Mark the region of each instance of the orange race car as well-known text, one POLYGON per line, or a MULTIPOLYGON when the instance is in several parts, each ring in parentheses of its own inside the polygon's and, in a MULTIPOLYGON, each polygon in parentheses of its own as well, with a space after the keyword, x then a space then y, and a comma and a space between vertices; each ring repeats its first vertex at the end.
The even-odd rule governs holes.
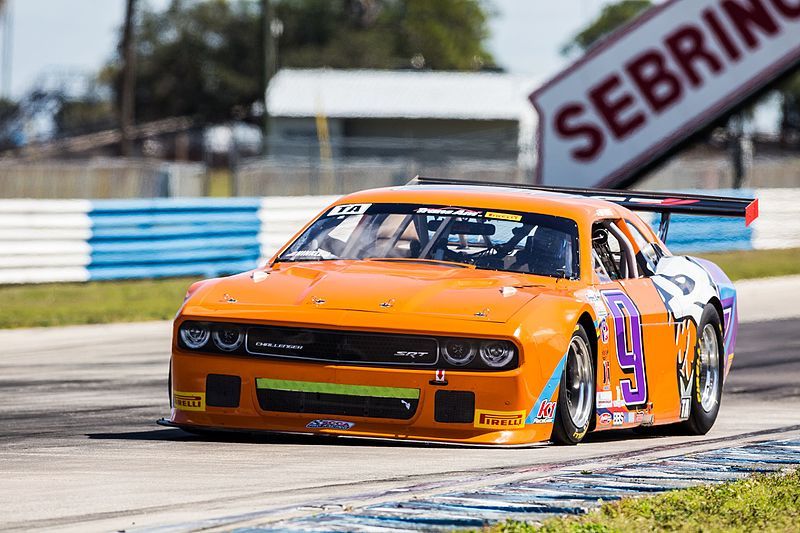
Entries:
POLYGON ((757 215, 756 201, 693 195, 551 188, 417 178, 407 186, 365 191, 345 196, 316 217, 261 269, 193 284, 175 321, 170 376, 171 415, 160 423, 192 431, 225 430, 289 432, 475 444, 521 445, 550 440, 565 444, 579 443, 589 431, 678 423, 689 433, 706 434, 717 417, 724 380, 732 361, 737 326, 736 295, 730 280, 711 262, 671 254, 664 244, 671 212, 746 217, 748 225, 757 215), (633 210, 655 211, 663 215, 659 237, 633 210))

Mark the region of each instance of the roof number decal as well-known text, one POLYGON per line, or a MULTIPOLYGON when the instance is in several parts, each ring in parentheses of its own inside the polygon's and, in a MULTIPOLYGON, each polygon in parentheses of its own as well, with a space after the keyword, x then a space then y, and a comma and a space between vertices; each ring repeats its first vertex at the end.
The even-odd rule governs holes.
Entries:
POLYGON ((328 212, 326 216, 358 215, 364 214, 369 208, 373 204, 344 204, 335 206, 328 212))

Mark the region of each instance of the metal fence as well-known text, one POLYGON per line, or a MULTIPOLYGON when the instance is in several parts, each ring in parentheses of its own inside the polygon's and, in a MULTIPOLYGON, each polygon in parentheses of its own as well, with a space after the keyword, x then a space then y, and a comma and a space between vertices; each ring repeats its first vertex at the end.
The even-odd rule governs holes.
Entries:
MULTIPOLYGON (((532 182, 533 172, 515 160, 459 159, 427 161, 411 158, 334 158, 328 162, 310 157, 273 157, 242 160, 235 164, 230 183, 220 192, 242 197, 320 195, 344 194, 369 188, 402 185, 417 174, 479 180, 513 182, 532 182)), ((145 159, 96 158, 88 160, 24 162, 0 161, 0 198, 66 199, 71 198, 104 199, 179 197, 202 197, 210 194, 211 173, 204 163, 170 163, 145 159)), ((684 156, 655 171, 635 187, 644 190, 706 190, 732 187, 733 180, 731 163, 721 155, 707 156, 684 156)), ((800 157, 755 157, 747 164, 746 188, 800 188, 800 157)))
POLYGON ((437 176, 453 176, 465 179, 511 182, 529 182, 531 177, 519 168, 515 162, 478 160, 461 160, 449 162, 425 163, 410 159, 381 160, 377 159, 333 161, 329 164, 303 159, 292 160, 282 159, 257 159, 245 162, 238 168, 234 178, 236 194, 245 196, 258 195, 268 196, 279 195, 320 195, 343 194, 370 188, 402 185, 418 174, 437 176))
POLYGON ((207 170, 205 165, 200 163, 174 163, 143 159, 95 158, 87 160, 56 160, 23 162, 15 161, 0 161, 0 198, 38 198, 45 199, 92 198, 96 199, 111 198, 147 198, 177 196, 204 196, 207 191, 207 170))

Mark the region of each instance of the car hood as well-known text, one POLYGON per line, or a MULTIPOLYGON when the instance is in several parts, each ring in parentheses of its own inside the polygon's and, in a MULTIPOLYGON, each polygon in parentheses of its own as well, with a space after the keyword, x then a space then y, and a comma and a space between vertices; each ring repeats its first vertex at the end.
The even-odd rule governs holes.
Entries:
POLYGON ((241 308, 298 308, 320 310, 344 310, 377 313, 400 313, 456 319, 504 322, 553 282, 548 279, 519 274, 463 268, 440 264, 370 260, 366 261, 332 261, 308 263, 283 263, 272 268, 221 279, 202 291, 202 302, 196 302, 206 307, 219 303, 232 303, 241 308))

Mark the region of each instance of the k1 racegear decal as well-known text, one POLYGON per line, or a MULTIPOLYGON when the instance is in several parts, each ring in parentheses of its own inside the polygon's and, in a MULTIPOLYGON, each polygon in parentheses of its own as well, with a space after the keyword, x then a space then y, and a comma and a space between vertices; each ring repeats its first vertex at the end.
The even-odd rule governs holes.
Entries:
POLYGON ((555 412, 555 396, 561 380, 567 356, 566 352, 559 361, 527 417, 525 421, 526 424, 547 423, 553 423, 555 412))
POLYGON ((538 407, 537 413, 533 423, 537 424, 540 423, 551 423, 554 421, 556 409, 557 406, 555 401, 542 400, 538 407))
POLYGON ((306 425, 306 428, 313 429, 320 429, 349 430, 355 426, 355 423, 345 421, 322 419, 314 419, 306 425))
POLYGON ((173 405, 176 409, 184 411, 206 411, 206 394, 203 392, 187 392, 173 391, 173 405))
POLYGON ((615 343, 618 362, 624 373, 631 375, 631 378, 620 380, 622 395, 626 405, 630 407, 642 405, 647 402, 648 395, 647 378, 645 365, 643 332, 640 312, 635 304, 627 294, 620 290, 615 289, 601 292, 614 319, 615 343))
POLYGON ((372 204, 344 204, 332 207, 325 216, 332 217, 330 216, 353 215, 360 215, 365 213, 370 208, 372 204))
POLYGON ((512 429, 523 428, 525 424, 526 411, 493 411, 476 409, 474 427, 478 428, 497 429, 512 429))

